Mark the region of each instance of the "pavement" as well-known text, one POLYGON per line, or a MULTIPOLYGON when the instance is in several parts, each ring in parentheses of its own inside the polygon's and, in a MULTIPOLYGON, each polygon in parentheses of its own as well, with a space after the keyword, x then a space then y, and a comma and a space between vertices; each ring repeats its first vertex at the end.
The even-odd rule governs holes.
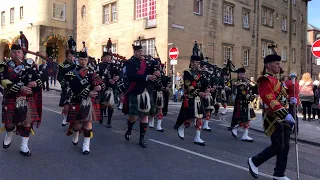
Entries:
MULTIPOLYGON (((60 94, 55 91, 44 92, 43 101, 43 121, 40 128, 35 130, 35 135, 30 137, 29 146, 32 153, 32 157, 24 157, 19 154, 20 137, 15 136, 9 149, 0 149, 0 168, 4 170, 0 174, 0 180, 22 179, 27 180, 78 180, 82 179, 91 180, 101 179, 112 180, 133 180, 137 179, 156 180, 170 179, 179 180, 196 180, 200 179, 209 180, 253 180, 247 169, 247 161, 249 157, 254 155, 270 145, 270 140, 262 133, 254 131, 248 132, 255 142, 251 143, 241 141, 242 132, 240 130, 238 139, 233 138, 227 128, 231 122, 232 110, 224 116, 214 116, 210 121, 211 132, 202 132, 202 139, 206 141, 206 146, 202 147, 194 144, 193 139, 195 132, 195 127, 189 127, 185 132, 185 140, 181 140, 173 128, 180 108, 181 103, 170 102, 168 115, 164 117, 163 122, 164 133, 159 132, 154 129, 148 129, 146 137, 148 148, 144 149, 138 145, 139 131, 138 123, 135 124, 131 141, 125 141, 124 136, 126 129, 126 117, 119 110, 115 111, 113 119, 113 128, 109 129, 98 123, 93 124, 94 135, 91 141, 91 153, 87 156, 81 155, 82 140, 81 136, 78 146, 74 146, 71 141, 71 137, 66 136, 67 127, 61 127, 61 109, 58 105, 60 94)), ((299 155, 300 179, 307 180, 313 180, 320 179, 320 156, 320 147, 299 142, 299 155)), ((296 162, 294 141, 291 141, 291 145, 286 173, 289 178, 296 179, 296 162)), ((275 162, 274 157, 259 167, 260 175, 259 180, 267 180, 272 178, 275 162)))

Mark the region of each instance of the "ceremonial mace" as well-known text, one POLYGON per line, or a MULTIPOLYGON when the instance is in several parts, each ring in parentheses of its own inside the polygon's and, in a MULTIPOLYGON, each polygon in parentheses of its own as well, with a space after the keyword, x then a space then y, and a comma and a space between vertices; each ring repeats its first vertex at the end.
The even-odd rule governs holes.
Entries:
MULTIPOLYGON (((297 175, 297 179, 300 179, 299 174, 299 163, 298 148, 297 136, 298 126, 295 126, 294 130, 295 132, 295 145, 296 157, 296 161, 297 175)), ((296 91, 295 87, 295 83, 296 75, 295 77, 292 73, 291 75, 291 81, 292 79, 293 92, 294 96, 296 99, 295 95, 295 91, 296 91)), ((296 104, 293 105, 293 109, 294 119, 296 123, 296 104)))

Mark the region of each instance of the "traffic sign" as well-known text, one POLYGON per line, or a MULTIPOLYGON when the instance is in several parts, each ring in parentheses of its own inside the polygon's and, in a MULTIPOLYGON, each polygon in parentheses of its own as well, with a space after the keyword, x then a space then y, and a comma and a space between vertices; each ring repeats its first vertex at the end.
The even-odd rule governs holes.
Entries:
POLYGON ((177 60, 170 60, 170 65, 177 65, 177 60))
POLYGON ((317 58, 317 65, 320 65, 320 58, 317 58))
POLYGON ((313 55, 319 58, 320 58, 320 40, 318 40, 314 42, 312 46, 312 51, 313 55))
POLYGON ((169 56, 171 60, 173 60, 177 59, 179 55, 179 51, 178 48, 174 47, 173 47, 171 48, 170 48, 169 52, 169 56))

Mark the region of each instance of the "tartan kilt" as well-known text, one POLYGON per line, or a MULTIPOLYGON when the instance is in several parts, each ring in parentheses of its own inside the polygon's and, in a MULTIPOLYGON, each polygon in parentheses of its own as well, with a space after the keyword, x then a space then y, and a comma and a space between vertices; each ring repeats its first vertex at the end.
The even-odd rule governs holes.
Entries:
MULTIPOLYGON (((76 118, 78 113, 79 112, 81 103, 77 103, 71 102, 70 107, 68 111, 67 120, 67 122, 72 123, 77 123, 79 120, 76 118)), ((95 100, 92 99, 91 101, 92 103, 94 114, 94 119, 93 117, 92 121, 97 121, 101 120, 102 117, 100 109, 100 103, 95 100)))
MULTIPOLYGON (((5 124, 13 124, 14 122, 14 116, 16 105, 16 97, 12 98, 8 98, 4 97, 2 105, 2 123, 5 124)), ((40 104, 39 101, 41 100, 41 105, 43 100, 38 97, 41 95, 37 94, 32 95, 34 96, 28 97, 27 96, 28 110, 30 113, 30 123, 38 122, 41 121, 42 106, 40 108, 39 105, 40 104)))
MULTIPOLYGON (((150 113, 140 112, 138 109, 138 102, 137 95, 133 94, 126 95, 128 96, 129 107, 128 108, 128 115, 137 116, 148 116, 149 114, 150 113)), ((152 99, 151 97, 150 95, 150 99, 152 99)))

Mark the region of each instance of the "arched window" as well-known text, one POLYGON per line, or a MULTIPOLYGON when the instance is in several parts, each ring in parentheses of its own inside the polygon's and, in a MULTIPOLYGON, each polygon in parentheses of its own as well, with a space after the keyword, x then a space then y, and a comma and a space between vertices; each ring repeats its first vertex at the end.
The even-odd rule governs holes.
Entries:
POLYGON ((86 9, 85 5, 83 5, 81 10, 81 14, 82 18, 86 17, 86 9))

